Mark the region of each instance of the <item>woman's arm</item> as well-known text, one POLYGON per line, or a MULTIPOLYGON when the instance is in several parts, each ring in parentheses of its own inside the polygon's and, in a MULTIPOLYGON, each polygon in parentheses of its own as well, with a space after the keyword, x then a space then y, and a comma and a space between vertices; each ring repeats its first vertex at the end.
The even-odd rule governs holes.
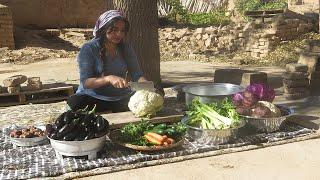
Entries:
POLYGON ((96 78, 90 78, 86 79, 85 84, 84 83, 85 88, 91 89, 95 89, 101 87, 105 85, 110 84, 116 88, 123 88, 128 87, 126 80, 120 77, 112 75, 107 75, 109 76, 104 76, 96 78))
POLYGON ((83 84, 84 88, 90 89, 94 89, 110 84, 117 88, 123 88, 128 86, 126 81, 123 78, 116 76, 111 75, 107 76, 103 76, 97 77, 98 73, 97 75, 95 64, 95 58, 96 58, 93 52, 92 48, 89 44, 85 44, 81 49, 77 58, 79 66, 80 78, 80 80, 83 84))

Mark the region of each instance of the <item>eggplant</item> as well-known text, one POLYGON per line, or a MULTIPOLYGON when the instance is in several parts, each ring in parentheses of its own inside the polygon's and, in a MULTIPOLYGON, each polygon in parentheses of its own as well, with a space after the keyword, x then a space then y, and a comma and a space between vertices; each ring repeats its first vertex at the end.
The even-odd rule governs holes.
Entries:
POLYGON ((70 124, 68 124, 64 125, 61 129, 60 128, 58 132, 59 134, 60 139, 61 137, 65 137, 63 136, 72 131, 73 131, 74 127, 74 124, 72 123, 70 124))
POLYGON ((55 121, 55 124, 59 130, 65 123, 64 122, 64 117, 65 119, 66 112, 65 112, 60 115, 59 116, 55 121))
POLYGON ((86 140, 93 139, 95 137, 95 133, 93 132, 89 132, 89 134, 83 139, 86 140))
POLYGON ((62 139, 62 140, 67 141, 73 141, 75 139, 76 133, 72 132, 70 132, 65 135, 64 136, 62 139))
POLYGON ((55 132, 55 127, 51 124, 47 124, 46 127, 46 132, 48 135, 49 136, 55 132))
POLYGON ((84 131, 80 132, 82 133, 77 134, 74 140, 77 141, 81 141, 85 140, 85 138, 88 134, 88 132, 84 131))
POLYGON ((63 120, 64 123, 67 124, 71 123, 71 122, 75 117, 75 113, 74 113, 70 110, 66 112, 63 120))
POLYGON ((101 116, 97 116, 97 121, 96 119, 97 124, 96 125, 97 133, 106 132, 108 131, 109 127, 109 122, 101 116))
POLYGON ((57 133, 51 133, 53 134, 49 135, 50 138, 55 140, 59 140, 58 139, 57 133))

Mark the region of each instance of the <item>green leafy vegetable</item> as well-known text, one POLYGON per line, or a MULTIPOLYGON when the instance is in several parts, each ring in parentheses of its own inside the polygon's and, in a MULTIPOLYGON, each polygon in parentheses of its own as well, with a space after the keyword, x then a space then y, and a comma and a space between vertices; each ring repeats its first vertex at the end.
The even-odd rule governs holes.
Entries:
POLYGON ((217 104, 216 102, 209 104, 200 103, 199 98, 195 98, 192 102, 192 103, 189 107, 190 110, 187 113, 189 117, 188 124, 188 125, 196 127, 201 127, 205 129, 225 129, 230 128, 237 125, 238 124, 240 119, 239 115, 236 111, 235 107, 232 102, 231 98, 226 98, 217 104))

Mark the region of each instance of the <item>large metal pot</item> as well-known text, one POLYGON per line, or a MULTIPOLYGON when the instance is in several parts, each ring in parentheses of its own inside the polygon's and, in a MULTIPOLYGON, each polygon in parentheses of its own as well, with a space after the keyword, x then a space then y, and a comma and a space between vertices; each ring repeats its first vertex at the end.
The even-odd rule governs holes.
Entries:
POLYGON ((205 103, 210 103, 216 101, 222 100, 226 97, 230 97, 236 93, 244 91, 243 87, 238 85, 226 83, 211 83, 207 84, 195 84, 184 86, 182 90, 186 93, 185 94, 186 104, 189 105, 195 97, 199 97, 200 102, 205 103))

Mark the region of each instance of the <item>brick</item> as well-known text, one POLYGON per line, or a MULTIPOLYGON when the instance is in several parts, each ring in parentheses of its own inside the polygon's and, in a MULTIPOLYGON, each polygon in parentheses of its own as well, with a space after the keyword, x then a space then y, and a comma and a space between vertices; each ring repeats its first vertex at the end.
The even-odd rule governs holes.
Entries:
POLYGON ((300 63, 296 64, 287 64, 286 67, 286 71, 289 72, 307 72, 308 70, 308 66, 303 64, 299 64, 300 63))
POLYGON ((303 64, 308 66, 308 71, 311 72, 315 71, 317 63, 318 63, 318 58, 320 58, 320 54, 312 53, 301 53, 299 58, 298 63, 303 64))
POLYGON ((303 79, 307 79, 309 74, 305 72, 285 72, 282 77, 285 79, 294 80, 303 79))
POLYGON ((311 73, 310 74, 309 78, 312 82, 312 80, 319 80, 320 82, 320 71, 315 71, 311 73))
POLYGON ((27 80, 27 77, 23 75, 14 75, 16 76, 12 76, 7 78, 3 80, 3 83, 5 87, 10 87, 10 86, 12 87, 17 86, 23 83, 27 80))
POLYGON ((295 87, 297 88, 284 87, 284 93, 288 94, 303 93, 307 91, 309 91, 309 87, 295 87))
POLYGON ((287 94, 285 92, 284 96, 286 99, 291 100, 295 100, 305 98, 309 96, 310 95, 310 91, 306 91, 301 93, 287 94))
POLYGON ((267 84, 267 74, 262 72, 247 72, 242 75, 241 85, 244 86, 244 87, 254 83, 262 83, 267 84))
POLYGON ((21 86, 19 85, 17 86, 11 86, 7 87, 7 89, 8 93, 12 94, 19 93, 21 90, 21 86))
POLYGON ((295 80, 283 79, 283 84, 284 86, 289 88, 298 87, 308 87, 309 85, 309 79, 303 79, 295 80))
POLYGON ((217 83, 224 83, 239 84, 237 85, 241 84, 242 79, 242 75, 247 71, 241 69, 237 69, 233 68, 235 69, 216 69, 214 73, 214 82, 217 83))

